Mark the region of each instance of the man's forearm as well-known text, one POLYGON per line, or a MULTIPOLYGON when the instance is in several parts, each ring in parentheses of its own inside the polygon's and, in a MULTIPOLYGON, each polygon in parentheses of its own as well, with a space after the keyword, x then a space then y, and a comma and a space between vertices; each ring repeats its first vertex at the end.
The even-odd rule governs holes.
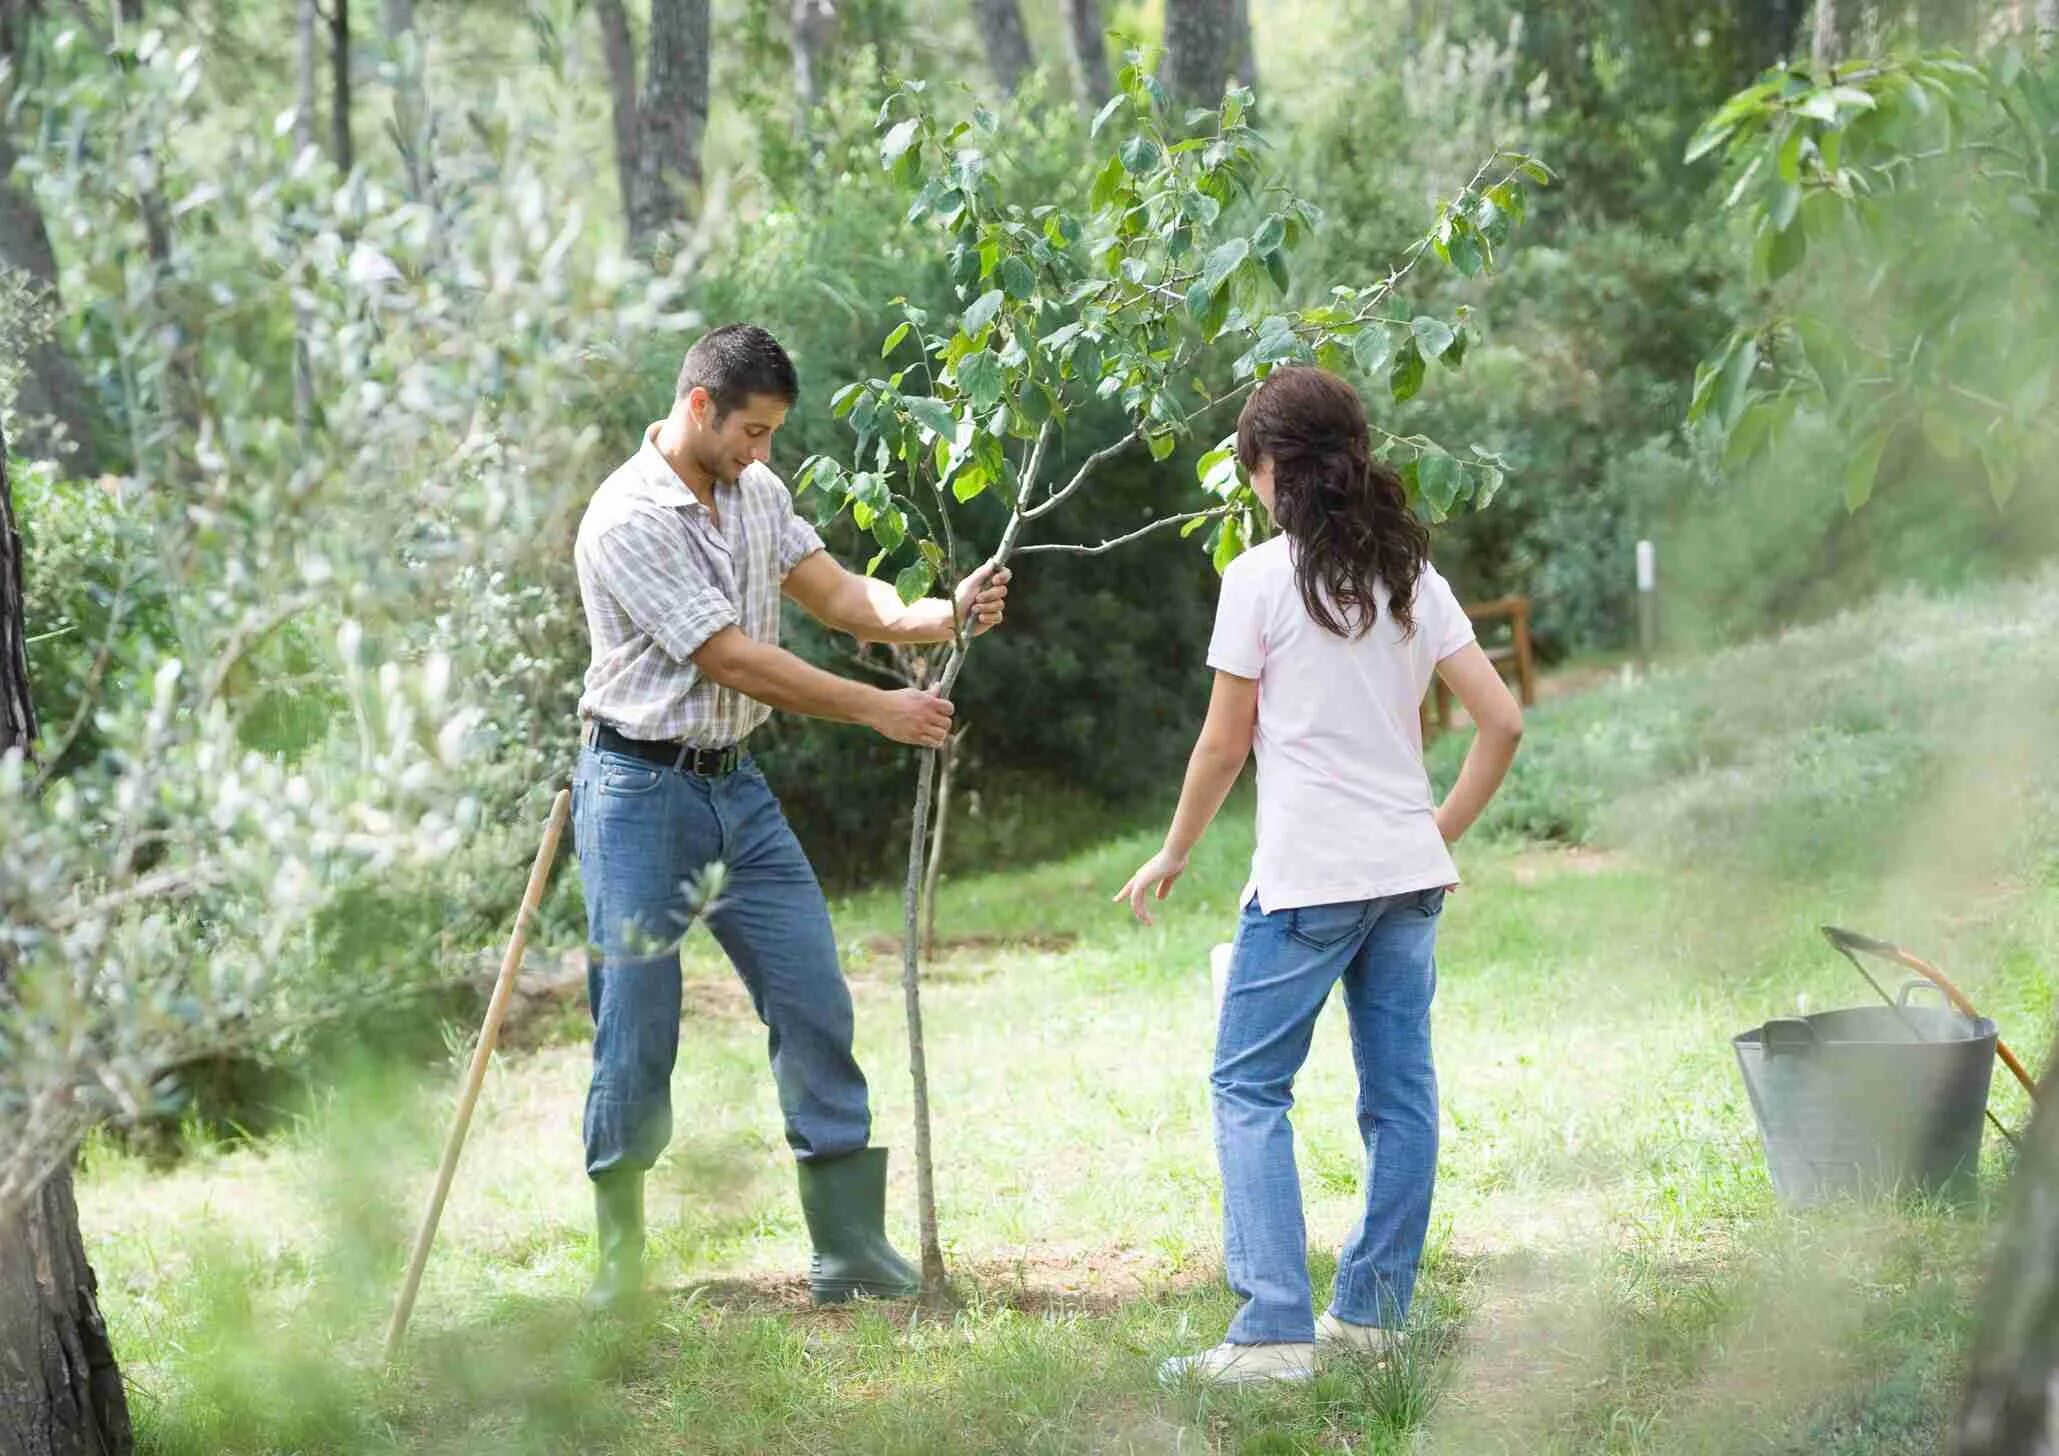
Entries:
POLYGON ((840 626, 861 641, 891 643, 931 643, 951 640, 955 631, 954 607, 949 598, 925 597, 911 604, 903 603, 893 585, 877 578, 852 576, 858 588, 851 593, 848 609, 840 626))
POLYGON ((839 722, 871 724, 885 695, 880 689, 823 671, 784 649, 749 641, 729 645, 710 661, 697 654, 695 662, 709 679, 776 709, 839 722))

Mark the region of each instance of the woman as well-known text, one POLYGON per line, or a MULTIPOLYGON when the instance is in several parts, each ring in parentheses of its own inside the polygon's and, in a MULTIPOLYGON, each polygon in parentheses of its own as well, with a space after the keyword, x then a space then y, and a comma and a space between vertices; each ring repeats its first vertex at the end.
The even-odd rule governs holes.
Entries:
POLYGON ((1224 1200, 1227 1279, 1245 1302, 1219 1347, 1165 1362, 1163 1378, 1235 1383, 1308 1378, 1318 1352, 1381 1352, 1406 1319, 1427 1227, 1437 1148, 1437 1100, 1429 1031, 1438 915, 1458 876, 1445 846, 1463 836, 1501 784, 1522 732, 1521 711, 1475 638, 1463 609, 1428 560, 1428 537, 1393 470, 1372 457, 1363 408, 1350 385, 1319 368, 1275 369, 1247 402, 1238 423, 1237 458, 1280 532, 1225 571, 1208 661, 1216 673, 1212 698, 1165 845, 1115 896, 1150 924, 1149 898, 1165 899, 1256 745, 1258 760, 1258 838, 1219 1022, 1211 1087, 1224 1200), (1341 1254, 1330 1311, 1313 1318, 1303 1213, 1287 1111, 1321 1006, 1341 979, 1359 1079, 1358 1118, 1368 1164, 1365 1213, 1341 1254), (1435 806, 1422 761, 1419 708, 1434 670, 1454 691, 1478 728, 1456 786, 1435 806))

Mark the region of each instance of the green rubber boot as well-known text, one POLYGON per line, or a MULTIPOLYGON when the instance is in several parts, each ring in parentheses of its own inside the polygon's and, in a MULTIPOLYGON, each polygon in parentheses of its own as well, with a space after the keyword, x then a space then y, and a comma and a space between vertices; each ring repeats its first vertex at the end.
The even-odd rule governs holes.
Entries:
POLYGON ((817 1305, 842 1303, 855 1297, 906 1298, 921 1293, 919 1273, 893 1248, 884 1231, 887 1154, 885 1148, 866 1148, 843 1156, 798 1162, 800 1200, 815 1252, 810 1269, 810 1294, 817 1305))
POLYGON ((593 1179, 595 1199, 598 1264, 596 1276, 584 1300, 589 1311, 598 1314, 625 1314, 637 1304, 642 1293, 642 1259, 644 1244, 643 1196, 644 1175, 641 1169, 617 1169, 593 1179))

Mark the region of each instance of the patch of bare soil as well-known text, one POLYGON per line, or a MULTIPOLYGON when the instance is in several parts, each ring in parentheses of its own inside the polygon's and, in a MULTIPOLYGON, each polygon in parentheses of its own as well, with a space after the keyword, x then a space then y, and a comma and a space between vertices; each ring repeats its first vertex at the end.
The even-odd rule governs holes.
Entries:
POLYGON ((1513 862, 1511 873, 1516 884, 1528 886, 1564 875, 1585 875, 1609 872, 1625 867, 1626 857, 1614 851, 1577 845, 1567 846, 1551 845, 1525 850, 1513 862))

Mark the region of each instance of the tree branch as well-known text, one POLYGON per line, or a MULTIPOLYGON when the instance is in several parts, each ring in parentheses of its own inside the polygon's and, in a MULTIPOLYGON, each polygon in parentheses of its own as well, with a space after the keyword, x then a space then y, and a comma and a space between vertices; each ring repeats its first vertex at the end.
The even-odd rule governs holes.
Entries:
POLYGON ((1230 513, 1234 507, 1227 504, 1205 510, 1158 519, 1130 533, 1092 545, 1073 543, 1034 543, 1016 548, 1016 554, 1057 553, 1093 556, 1105 553, 1169 526, 1195 521, 1222 517, 1230 513))

